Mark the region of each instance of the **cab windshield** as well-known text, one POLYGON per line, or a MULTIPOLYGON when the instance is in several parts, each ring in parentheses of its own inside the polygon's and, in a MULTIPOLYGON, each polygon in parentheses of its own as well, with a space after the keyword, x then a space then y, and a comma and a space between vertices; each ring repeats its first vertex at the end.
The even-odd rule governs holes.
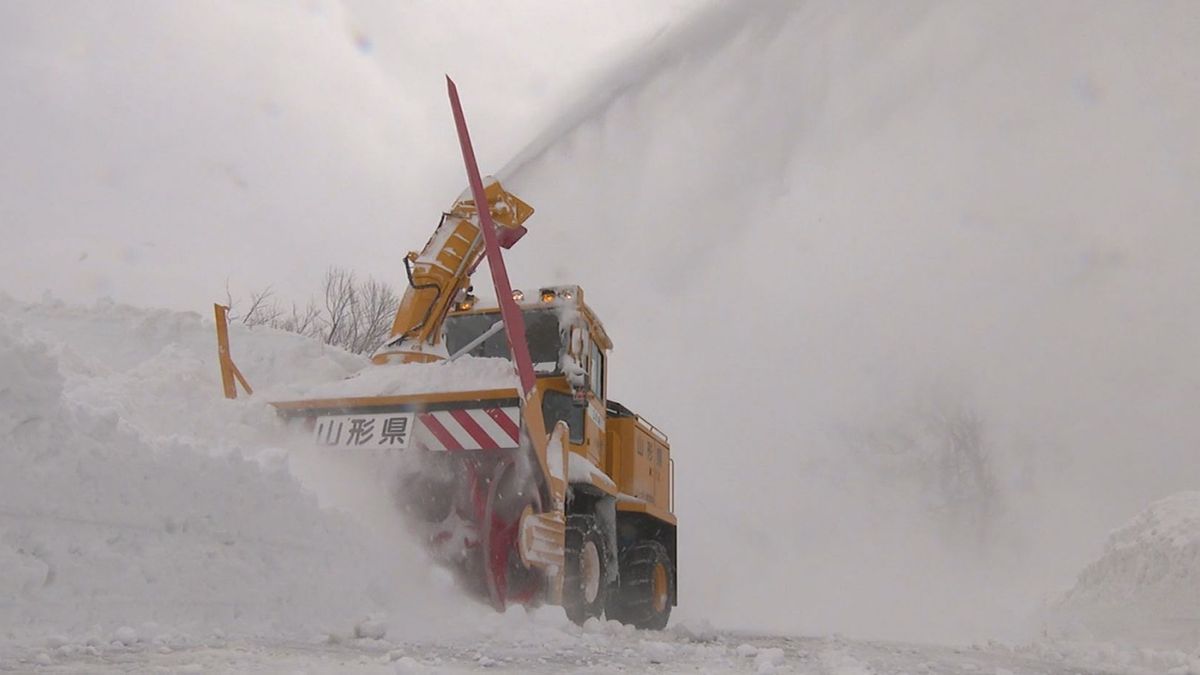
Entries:
MULTIPOLYGON (((536 373, 558 373, 562 340, 557 313, 551 309, 532 309, 523 311, 527 340, 531 357, 536 373)), ((488 330, 502 318, 497 311, 477 314, 452 315, 447 317, 445 324, 446 346, 449 354, 454 355, 488 330)), ((478 357, 497 357, 511 360, 506 331, 500 330, 466 353, 478 357)))

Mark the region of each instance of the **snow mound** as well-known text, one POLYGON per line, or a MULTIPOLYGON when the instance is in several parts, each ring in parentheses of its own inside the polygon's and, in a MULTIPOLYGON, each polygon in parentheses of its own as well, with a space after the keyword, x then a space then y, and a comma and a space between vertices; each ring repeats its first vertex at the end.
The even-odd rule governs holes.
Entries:
POLYGON ((0 435, 8 437, 25 425, 36 422, 41 412, 53 406, 61 396, 62 379, 44 345, 29 343, 16 334, 16 328, 10 321, 0 318, 0 371, 5 375, 0 387, 0 435))
POLYGON ((1156 502, 1123 527, 1112 533, 1101 556, 1082 571, 1074 587, 1059 600, 1051 612, 1050 624, 1064 633, 1121 643, 1191 649, 1200 646, 1200 492, 1182 492, 1156 502))
MULTIPOLYGON (((322 508, 316 493, 302 485, 289 469, 290 458, 300 451, 262 400, 226 401, 220 398, 212 324, 193 314, 135 309, 104 303, 92 308, 70 308, 50 302, 28 306, 0 298, 0 570, 0 645, 51 639, 59 642, 148 643, 169 634, 198 640, 213 635, 299 639, 359 632, 368 618, 372 636, 391 629, 409 634, 436 621, 439 608, 445 608, 448 583, 426 564, 417 547, 399 537, 385 536, 346 513, 322 508), (421 615, 408 620, 397 608, 421 606, 421 615)), ((285 333, 234 328, 234 350, 248 376, 271 386, 286 379, 344 377, 364 361, 285 333)))

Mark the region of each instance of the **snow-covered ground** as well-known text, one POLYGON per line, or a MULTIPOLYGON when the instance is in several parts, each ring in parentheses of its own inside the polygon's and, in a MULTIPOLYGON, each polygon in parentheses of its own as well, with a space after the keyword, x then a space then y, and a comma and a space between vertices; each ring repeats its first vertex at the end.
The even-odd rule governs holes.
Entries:
POLYGON ((1111 660, 1124 656, 1125 664, 1110 666, 1083 654, 1063 654, 1052 649, 1011 650, 1000 646, 978 646, 961 649, 892 643, 858 642, 837 638, 796 638, 712 632, 699 639, 686 630, 642 634, 611 625, 570 626, 553 624, 522 616, 508 622, 516 626, 481 629, 474 638, 408 642, 385 639, 357 639, 334 643, 261 643, 211 637, 191 646, 155 641, 140 643, 50 644, 29 652, 23 660, 0 665, 20 669, 36 667, 39 672, 207 673, 212 672, 365 673, 405 675, 425 673, 496 672, 523 673, 708 673, 800 673, 810 675, 1058 675, 1068 673, 1095 675, 1148 675, 1169 670, 1184 675, 1191 672, 1188 658, 1175 655, 1149 655, 1111 650, 1095 654, 1111 660))

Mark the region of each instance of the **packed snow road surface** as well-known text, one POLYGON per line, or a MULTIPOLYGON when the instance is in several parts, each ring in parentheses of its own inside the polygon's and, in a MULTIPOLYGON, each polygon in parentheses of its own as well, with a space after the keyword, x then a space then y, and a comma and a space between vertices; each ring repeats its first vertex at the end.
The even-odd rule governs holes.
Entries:
POLYGON ((801 673, 813 675, 1085 675, 1143 675, 1160 672, 1189 673, 1186 658, 1159 656, 1156 661, 1130 655, 1124 667, 1097 666, 1093 658, 1110 658, 1112 653, 1077 654, 1047 647, 1013 650, 997 645, 961 649, 827 638, 800 638, 695 630, 680 626, 664 632, 636 631, 618 624, 593 622, 582 628, 555 619, 559 613, 542 610, 529 617, 515 614, 498 618, 475 638, 411 643, 392 639, 349 639, 340 642, 282 643, 227 641, 217 637, 189 646, 150 642, 65 645, 27 652, 20 659, 0 663, 0 672, 36 670, 47 673, 142 673, 185 672, 376 673, 381 674, 487 672, 534 673, 684 673, 707 672, 752 673, 801 673))

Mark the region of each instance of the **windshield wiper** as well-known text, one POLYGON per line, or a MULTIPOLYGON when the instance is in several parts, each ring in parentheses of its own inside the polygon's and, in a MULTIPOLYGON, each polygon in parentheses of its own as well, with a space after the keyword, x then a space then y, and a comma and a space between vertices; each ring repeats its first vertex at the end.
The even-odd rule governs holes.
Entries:
POLYGON ((503 320, 496 322, 484 332, 452 355, 446 361, 452 362, 467 353, 471 351, 487 340, 501 331, 504 327, 503 320))

